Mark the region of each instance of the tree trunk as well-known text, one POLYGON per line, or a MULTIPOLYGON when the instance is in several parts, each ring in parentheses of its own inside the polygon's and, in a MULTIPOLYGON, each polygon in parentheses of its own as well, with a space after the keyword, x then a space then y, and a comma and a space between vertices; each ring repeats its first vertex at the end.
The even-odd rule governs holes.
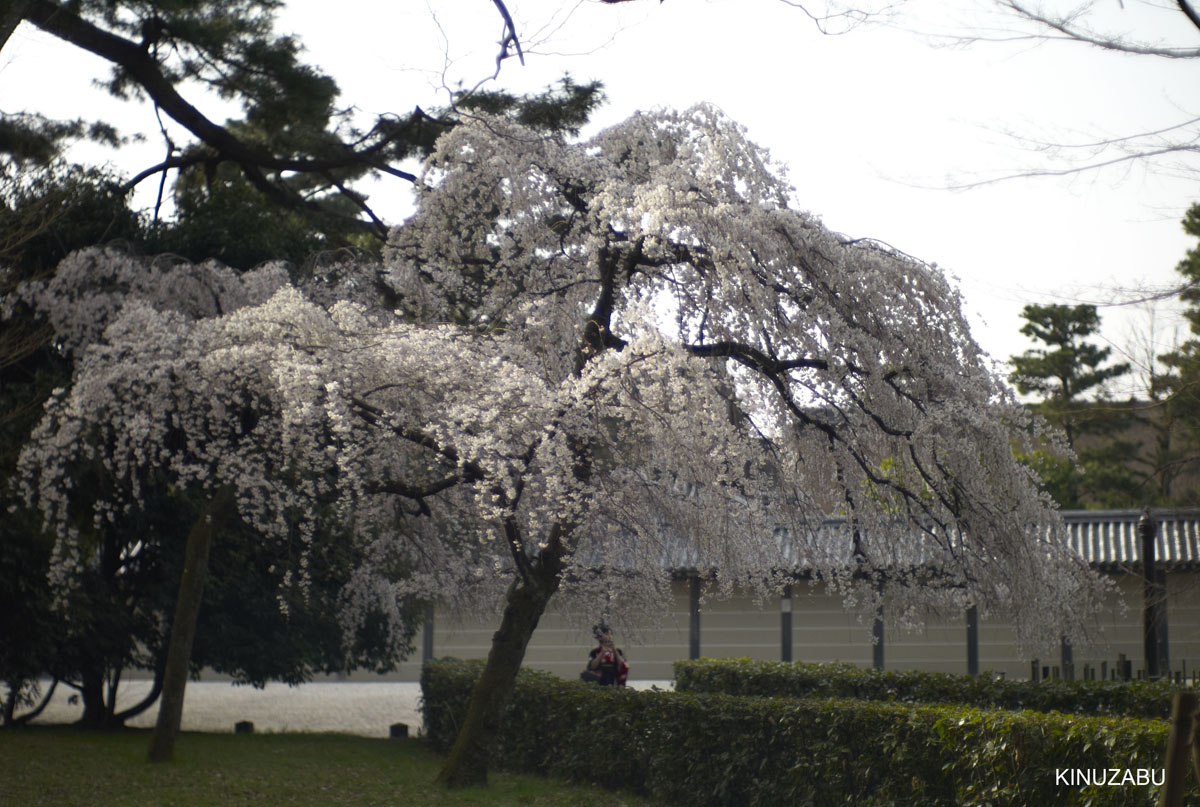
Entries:
POLYGON ((109 710, 104 698, 106 674, 102 671, 90 670, 82 673, 80 691, 84 709, 79 725, 85 728, 94 729, 109 729, 109 710))
POLYGON ((550 599, 558 588, 564 550, 555 540, 549 547, 541 552, 536 563, 509 587, 500 628, 496 631, 484 670, 473 691, 466 718, 448 758, 435 781, 448 787, 483 786, 487 784, 488 766, 506 706, 515 686, 515 681, 529 641, 550 599))
POLYGON ((175 743, 180 729, 183 705, 193 643, 207 573, 208 559, 214 535, 222 521, 233 505, 233 491, 227 487, 218 492, 190 531, 187 543, 179 593, 170 636, 159 711, 148 755, 149 762, 163 762, 172 760, 175 743))
POLYGON ((0 725, 7 727, 13 726, 16 703, 20 689, 21 682, 8 684, 9 694, 3 705, 3 716, 0 720, 0 725))

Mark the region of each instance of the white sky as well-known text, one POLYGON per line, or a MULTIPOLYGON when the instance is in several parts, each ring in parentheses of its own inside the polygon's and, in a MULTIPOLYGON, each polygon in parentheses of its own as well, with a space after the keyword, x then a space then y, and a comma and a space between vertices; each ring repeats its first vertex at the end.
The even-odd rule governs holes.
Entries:
MULTIPOLYGON (((750 136, 788 166, 797 205, 821 215, 828 226, 847 235, 876 238, 944 268, 960 283, 977 341, 999 361, 1028 348, 1018 312, 1026 302, 1107 302, 1176 283, 1173 268, 1190 244, 1178 222, 1196 196, 1197 172, 1135 164, 1069 177, 1012 180, 960 192, 944 186, 1019 172, 1045 159, 1012 136, 1076 144, 1169 126, 1200 115, 1200 62, 1109 54, 1068 43, 977 43, 968 47, 941 47, 898 27, 861 28, 841 36, 823 36, 801 11, 776 0, 644 0, 616 5, 528 0, 507 0, 528 51, 525 67, 507 60, 495 85, 513 91, 536 91, 568 71, 578 80, 602 79, 610 102, 596 116, 597 125, 613 124, 635 111, 710 101, 748 128, 750 136)), ((472 84, 492 74, 501 23, 490 0, 430 0, 426 3, 382 3, 375 0, 290 0, 278 28, 299 34, 311 60, 338 79, 344 102, 371 114, 445 103, 443 82, 472 84)), ((59 117, 105 116, 149 138, 138 152, 121 158, 127 174, 162 158, 163 146, 151 108, 114 101, 89 83, 107 71, 102 62, 23 25, 0 55, 0 110, 31 109, 59 117)), ((1100 0, 1117 24, 1134 33, 1161 34, 1200 47, 1200 35, 1175 11, 1154 19, 1132 2, 1100 0)), ((977 27, 987 0, 961 0, 960 6, 909 0, 897 25, 924 30, 947 24, 951 13, 977 27)), ((1143 306, 1103 307, 1104 337, 1119 352, 1132 348, 1151 319, 1143 306)), ((375 191, 386 219, 400 219, 405 190, 375 191)), ((1162 342, 1178 324, 1174 305, 1160 303, 1155 327, 1162 342)), ((216 101, 197 104, 219 120, 226 115, 216 101)), ((154 182, 146 182, 143 196, 152 204, 154 182)))

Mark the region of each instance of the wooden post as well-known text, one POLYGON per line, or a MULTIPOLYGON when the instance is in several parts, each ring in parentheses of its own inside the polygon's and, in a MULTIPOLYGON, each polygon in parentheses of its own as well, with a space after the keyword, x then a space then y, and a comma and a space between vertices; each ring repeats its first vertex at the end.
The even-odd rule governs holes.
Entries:
POLYGON ((968 675, 977 676, 979 671, 978 624, 978 615, 976 606, 973 604, 966 609, 967 657, 967 669, 968 675))
POLYGON ((1074 672, 1073 649, 1069 641, 1066 637, 1062 637, 1060 645, 1062 676, 1064 680, 1070 681, 1074 681, 1075 677, 1074 672))
POLYGON ((1157 597, 1154 612, 1158 643, 1159 668, 1162 675, 1170 677, 1169 628, 1167 592, 1168 594, 1166 572, 1162 565, 1157 565, 1156 572, 1157 597))
POLYGON ((793 662, 793 629, 792 614, 793 610, 792 589, 790 584, 784 587, 781 598, 780 605, 781 645, 781 661, 786 662, 793 662))
POLYGON ((1187 691, 1178 691, 1174 697, 1167 747, 1165 780, 1160 792, 1159 807, 1182 807, 1186 781, 1188 751, 1191 744, 1193 755, 1193 761, 1200 777, 1200 759, 1195 748, 1197 698, 1195 694, 1187 691))
POLYGON ((689 610, 690 614, 689 627, 689 659, 694 660, 700 658, 701 648, 700 604, 701 582, 698 573, 690 578, 690 595, 689 610))

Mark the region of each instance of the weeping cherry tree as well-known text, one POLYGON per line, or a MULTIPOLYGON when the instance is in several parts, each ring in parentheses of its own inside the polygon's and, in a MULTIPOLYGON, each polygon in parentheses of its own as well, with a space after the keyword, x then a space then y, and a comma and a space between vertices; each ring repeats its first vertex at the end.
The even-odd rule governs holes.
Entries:
MULTIPOLYGON (((1081 560, 1060 546, 1056 511, 1012 453, 1030 440, 1027 417, 969 335, 957 294, 937 269, 871 241, 842 238, 791 205, 792 191, 767 156, 716 110, 703 106, 684 112, 639 115, 583 144, 484 118, 446 134, 424 166, 416 215, 392 232, 383 263, 336 287, 281 283, 267 301, 208 316, 188 316, 142 300, 128 305, 84 356, 71 389, 56 397, 26 454, 26 489, 59 532, 61 562, 72 558, 74 496, 64 469, 83 451, 123 479, 152 464, 179 484, 213 492, 230 485, 241 517, 273 540, 300 540, 290 585, 305 585, 304 539, 324 495, 366 558, 344 590, 343 624, 352 632, 370 608, 408 596, 435 597, 463 609, 497 601, 501 619, 458 740, 439 778, 451 786, 486 782, 487 760, 529 639, 555 594, 653 611, 668 597, 671 564, 713 571, 717 594, 748 588, 765 592, 799 563, 870 612, 886 599, 889 613, 913 620, 930 608, 1009 615, 1028 644, 1080 637, 1103 589, 1081 560), (833 512, 847 516, 846 541, 834 545, 816 528, 833 512), (381 305, 380 283, 394 295, 381 305)), ((91 505, 95 519, 118 518, 138 491, 120 486, 91 505)))

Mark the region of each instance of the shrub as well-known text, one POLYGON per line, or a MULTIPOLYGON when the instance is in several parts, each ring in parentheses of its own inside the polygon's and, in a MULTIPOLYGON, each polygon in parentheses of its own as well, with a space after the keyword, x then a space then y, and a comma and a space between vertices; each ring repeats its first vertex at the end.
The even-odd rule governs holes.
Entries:
MULTIPOLYGON (((961 805, 1152 805, 1156 795, 1152 786, 1077 786, 1059 781, 1055 769, 1160 769, 1168 730, 1161 721, 991 710, 832 698, 771 698, 685 692, 641 692, 600 687, 522 671, 493 760, 498 767, 629 789, 668 803, 709 807, 769 805, 961 805)), ((422 675, 427 734, 432 745, 442 752, 450 747, 482 663, 444 660, 427 664, 422 675)))
POLYGON ((1056 680, 1037 682, 926 672, 865 669, 846 663, 823 664, 793 663, 739 659, 704 659, 674 662, 675 691, 745 695, 805 697, 845 697, 869 700, 958 704, 983 708, 1026 709, 1037 711, 1163 719, 1169 718, 1172 698, 1179 685, 1164 681, 1109 682, 1056 680))

